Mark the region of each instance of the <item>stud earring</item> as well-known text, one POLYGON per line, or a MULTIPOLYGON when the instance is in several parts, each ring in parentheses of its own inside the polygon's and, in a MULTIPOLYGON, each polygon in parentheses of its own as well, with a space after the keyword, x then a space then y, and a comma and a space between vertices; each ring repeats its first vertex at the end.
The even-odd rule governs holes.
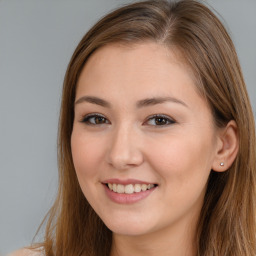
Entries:
POLYGON ((223 167, 224 166, 224 162, 221 162, 220 165, 221 166, 223 167))

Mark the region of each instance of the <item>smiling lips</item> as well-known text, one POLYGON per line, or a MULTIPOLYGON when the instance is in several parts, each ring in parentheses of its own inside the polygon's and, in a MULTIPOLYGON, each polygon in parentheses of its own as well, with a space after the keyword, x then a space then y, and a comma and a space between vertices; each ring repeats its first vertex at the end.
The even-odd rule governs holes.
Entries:
POLYGON ((112 201, 119 204, 130 204, 138 202, 149 196, 155 189, 158 185, 157 184, 149 183, 144 181, 134 180, 129 180, 123 181, 116 179, 112 179, 106 181, 102 183, 104 185, 106 194, 111 200, 112 201))
POLYGON ((151 184, 128 184, 128 185, 108 183, 107 185, 110 190, 116 193, 121 194, 127 194, 140 193, 138 192, 149 190, 155 187, 157 185, 151 184))

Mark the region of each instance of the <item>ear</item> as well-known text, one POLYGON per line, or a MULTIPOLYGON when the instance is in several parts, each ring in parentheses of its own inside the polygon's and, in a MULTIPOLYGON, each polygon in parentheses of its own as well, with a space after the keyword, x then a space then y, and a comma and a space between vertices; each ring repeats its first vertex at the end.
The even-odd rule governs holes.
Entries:
POLYGON ((217 135, 218 139, 215 157, 213 162, 212 169, 217 172, 223 172, 229 169, 234 161, 237 155, 239 147, 239 142, 238 131, 236 123, 233 119, 226 126, 226 127, 219 130, 217 135))

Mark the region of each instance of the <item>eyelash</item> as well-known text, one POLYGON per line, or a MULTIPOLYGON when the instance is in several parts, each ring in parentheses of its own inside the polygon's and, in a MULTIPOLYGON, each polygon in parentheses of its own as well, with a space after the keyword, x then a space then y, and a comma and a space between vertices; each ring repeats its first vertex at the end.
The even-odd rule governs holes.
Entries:
MULTIPOLYGON (((87 125, 93 125, 91 126, 105 124, 110 124, 110 123, 104 116, 97 114, 91 114, 84 116, 80 122, 83 123, 85 123, 87 125), (106 122, 107 120, 107 123, 98 123, 98 124, 94 122, 95 123, 91 123, 90 121, 93 117, 95 121, 95 118, 101 118, 106 122)), ((147 119, 147 122, 155 119, 155 123, 157 119, 161 119, 166 121, 164 122, 166 123, 158 125, 156 124, 151 126, 165 126, 170 125, 175 123, 177 122, 173 119, 165 115, 160 114, 156 114, 151 116, 147 119)))
POLYGON ((95 118, 103 118, 101 119, 107 120, 104 116, 97 114, 90 114, 85 116, 84 116, 81 121, 81 122, 86 124, 89 125, 98 125, 100 124, 92 123, 90 121, 90 119, 95 118))
POLYGON ((157 126, 163 126, 170 125, 175 123, 177 122, 173 119, 165 115, 161 114, 157 114, 152 116, 151 115, 148 119, 148 121, 150 120, 154 120, 154 118, 156 122, 157 119, 161 119, 165 120, 166 123, 165 123, 161 125, 154 125, 157 126))

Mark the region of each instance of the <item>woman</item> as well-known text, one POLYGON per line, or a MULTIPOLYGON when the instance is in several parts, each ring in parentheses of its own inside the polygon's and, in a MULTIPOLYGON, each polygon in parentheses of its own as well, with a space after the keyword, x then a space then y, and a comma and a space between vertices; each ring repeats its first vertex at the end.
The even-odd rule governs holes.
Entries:
POLYGON ((183 0, 175 2, 149 1, 132 4, 114 11, 102 19, 84 36, 74 53, 67 70, 63 90, 59 130, 59 160, 60 180, 58 196, 48 216, 44 243, 34 246, 37 250, 24 250, 14 255, 93 255, 120 256, 127 255, 224 256, 251 256, 256 254, 255 227, 255 131, 253 115, 237 56, 232 42, 224 27, 213 13, 200 2, 192 0, 183 0))

